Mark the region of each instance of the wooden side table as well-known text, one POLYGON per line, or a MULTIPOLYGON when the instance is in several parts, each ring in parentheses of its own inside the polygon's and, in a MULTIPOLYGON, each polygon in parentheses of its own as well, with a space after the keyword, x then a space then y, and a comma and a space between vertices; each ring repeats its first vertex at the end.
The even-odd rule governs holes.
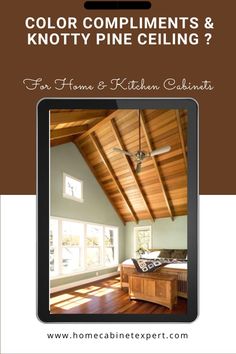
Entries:
POLYGON ((173 305, 177 303, 177 276, 173 275, 154 273, 135 273, 129 275, 129 295, 130 299, 138 299, 147 301, 159 304, 167 307, 172 310, 173 305))

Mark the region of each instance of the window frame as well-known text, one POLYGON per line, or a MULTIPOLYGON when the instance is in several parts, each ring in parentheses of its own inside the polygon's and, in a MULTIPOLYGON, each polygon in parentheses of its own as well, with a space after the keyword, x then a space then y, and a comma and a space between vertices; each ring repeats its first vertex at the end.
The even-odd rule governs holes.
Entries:
POLYGON ((82 231, 83 235, 81 236, 80 237, 80 245, 76 247, 70 246, 73 248, 78 248, 80 251, 80 256, 81 260, 80 261, 80 266, 78 266, 76 272, 79 270, 83 271, 84 257, 85 257, 84 248, 85 225, 82 222, 68 219, 66 219, 62 218, 59 222, 60 227, 59 228, 59 238, 58 236, 59 242, 58 241, 59 256, 58 263, 59 265, 58 270, 59 268, 58 277, 59 275, 66 276, 72 274, 74 274, 75 270, 72 271, 67 273, 63 271, 63 247, 67 247, 62 244, 63 238, 63 222, 68 222, 73 223, 82 224, 82 231))
POLYGON ((85 262, 84 260, 85 267, 86 269, 90 269, 93 270, 98 268, 104 265, 104 256, 103 252, 104 238, 104 225, 99 224, 91 222, 87 222, 86 224, 85 222, 85 238, 84 242, 85 246, 84 245, 85 253, 85 262), (98 237, 102 238, 101 239, 101 244, 96 247, 97 246, 88 246, 87 242, 88 234, 88 226, 91 225, 96 225, 100 227, 102 231, 102 235, 98 237), (99 249, 99 253, 100 263, 97 265, 92 266, 88 266, 87 261, 87 250, 90 248, 95 248, 99 249))
POLYGON ((50 220, 52 219, 58 221, 58 243, 57 247, 58 249, 58 274, 51 274, 49 267, 49 276, 51 280, 56 279, 70 277, 75 275, 88 273, 93 272, 96 270, 100 270, 107 269, 115 267, 119 265, 119 226, 101 224, 97 223, 84 221, 73 219, 66 218, 53 216, 50 216, 50 220), (62 270, 62 226, 63 221, 67 221, 72 222, 83 224, 84 229, 84 233, 82 241, 81 250, 82 250, 81 265, 77 270, 69 273, 63 273, 62 270), (86 261, 86 256, 87 246, 86 241, 87 229, 87 225, 96 225, 102 228, 102 237, 101 235, 102 242, 100 247, 101 251, 100 256, 101 254, 101 262, 99 266, 92 266, 88 267, 86 261), (110 228, 116 230, 114 246, 115 252, 114 263, 110 265, 105 265, 105 228, 110 228))
POLYGON ((137 235, 136 231, 144 229, 149 230, 151 235, 150 240, 149 248, 152 248, 153 243, 153 239, 152 226, 150 225, 146 225, 142 226, 135 226, 134 228, 134 232, 133 236, 134 236, 133 250, 133 254, 136 259, 137 257, 137 235))
POLYGON ((83 181, 73 176, 72 176, 65 172, 63 172, 63 198, 71 199, 72 200, 82 203, 84 202, 83 193, 83 181), (73 196, 70 195, 66 193, 66 177, 68 177, 75 181, 80 183, 81 187, 81 198, 80 198, 73 196))
POLYGON ((51 219, 50 217, 49 230, 49 273, 52 278, 56 277, 60 270, 59 257, 59 253, 60 251, 58 247, 59 243, 59 224, 60 224, 58 220, 56 218, 52 217, 51 219), (51 227, 51 223, 52 221, 57 223, 56 229, 57 228, 56 240, 54 240, 54 235, 52 232, 52 246, 51 243, 51 239, 50 241, 51 233, 51 229, 54 229, 52 228, 51 227), (53 253, 54 265, 54 270, 55 271, 51 272, 50 265, 50 256, 51 252, 50 248, 53 247, 54 251, 53 253))
POLYGON ((109 266, 106 265, 106 267, 110 267, 115 266, 119 264, 119 228, 114 226, 104 225, 104 231, 103 236, 104 234, 103 250, 103 254, 104 266, 105 264, 105 252, 106 248, 114 248, 114 251, 117 249, 116 253, 114 252, 114 264, 113 264, 109 266), (114 230, 115 233, 114 236, 113 246, 108 247, 105 243, 105 232, 106 228, 112 230, 114 230))

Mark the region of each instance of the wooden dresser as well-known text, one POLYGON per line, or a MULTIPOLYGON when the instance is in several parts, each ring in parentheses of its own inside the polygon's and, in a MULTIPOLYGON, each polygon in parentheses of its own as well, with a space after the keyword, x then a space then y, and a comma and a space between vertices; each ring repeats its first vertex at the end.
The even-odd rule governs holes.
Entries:
POLYGON ((171 311, 173 305, 177 303, 177 276, 173 275, 154 273, 134 273, 129 275, 129 295, 130 299, 138 299, 147 301, 159 304, 168 307, 171 311))

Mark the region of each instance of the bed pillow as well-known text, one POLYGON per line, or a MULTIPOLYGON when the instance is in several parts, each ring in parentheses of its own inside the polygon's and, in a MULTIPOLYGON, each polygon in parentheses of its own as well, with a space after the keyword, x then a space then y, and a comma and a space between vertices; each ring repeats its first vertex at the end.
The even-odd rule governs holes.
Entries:
POLYGON ((161 251, 159 257, 164 258, 172 258, 172 254, 173 250, 164 249, 162 250, 161 251))
POLYGON ((161 252, 162 251, 155 251, 151 252, 146 252, 143 254, 142 254, 141 258, 150 259, 154 259, 158 258, 161 252))
POLYGON ((171 254, 171 257, 177 259, 186 259, 187 254, 187 250, 181 249, 176 249, 178 250, 173 250, 171 254))
POLYGON ((132 260, 137 271, 143 273, 149 272, 153 272, 157 269, 169 263, 168 260, 163 260, 155 259, 157 260, 141 259, 132 259, 132 260))

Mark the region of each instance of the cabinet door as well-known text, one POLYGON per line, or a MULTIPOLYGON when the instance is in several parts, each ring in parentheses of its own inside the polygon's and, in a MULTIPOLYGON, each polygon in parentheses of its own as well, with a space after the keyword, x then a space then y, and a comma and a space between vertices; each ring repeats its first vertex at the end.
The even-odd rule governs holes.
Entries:
POLYGON ((144 286, 144 282, 142 278, 137 277, 133 277, 132 275, 130 285, 130 291, 131 295, 135 293, 143 293, 144 286))
POLYGON ((143 283, 144 288, 144 292, 146 296, 153 297, 155 297, 156 293, 156 289, 155 280, 153 279, 144 279, 144 285, 143 283))
POLYGON ((164 280, 159 280, 157 281, 156 282, 156 296, 159 298, 168 298, 168 282, 164 280))

